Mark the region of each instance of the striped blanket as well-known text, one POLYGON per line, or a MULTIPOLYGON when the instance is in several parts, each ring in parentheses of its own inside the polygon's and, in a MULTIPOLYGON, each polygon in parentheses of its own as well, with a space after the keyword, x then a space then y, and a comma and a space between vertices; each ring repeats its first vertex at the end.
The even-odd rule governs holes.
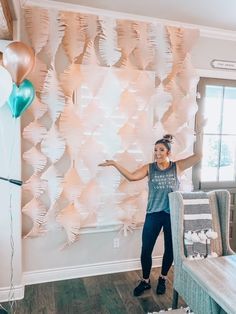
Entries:
POLYGON ((194 192, 192 193, 181 193, 183 198, 184 212, 184 233, 185 255, 190 259, 197 259, 215 256, 215 252, 211 252, 211 240, 216 238, 217 234, 212 229, 212 218, 211 209, 209 203, 209 198, 206 192, 194 192))

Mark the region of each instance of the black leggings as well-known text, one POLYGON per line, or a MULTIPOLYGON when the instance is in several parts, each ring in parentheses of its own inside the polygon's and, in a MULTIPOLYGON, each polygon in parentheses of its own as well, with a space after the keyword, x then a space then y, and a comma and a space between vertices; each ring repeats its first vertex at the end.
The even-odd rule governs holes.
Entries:
POLYGON ((163 226, 164 238, 164 253, 162 262, 162 266, 161 275, 166 276, 172 264, 173 260, 173 253, 172 240, 171 229, 170 214, 169 214, 164 211, 146 214, 146 218, 144 224, 142 235, 142 243, 141 262, 144 280, 149 278, 152 265, 152 254, 155 243, 160 232, 163 226))

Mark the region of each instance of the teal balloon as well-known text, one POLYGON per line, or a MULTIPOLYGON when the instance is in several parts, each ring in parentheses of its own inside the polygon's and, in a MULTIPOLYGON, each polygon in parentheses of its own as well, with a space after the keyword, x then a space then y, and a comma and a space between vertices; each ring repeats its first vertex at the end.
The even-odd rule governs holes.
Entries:
POLYGON ((13 88, 11 93, 8 99, 8 104, 11 111, 13 117, 16 118, 20 117, 23 112, 28 108, 34 99, 35 95, 35 91, 34 87, 30 81, 26 79, 18 86, 14 83, 13 84, 13 88))

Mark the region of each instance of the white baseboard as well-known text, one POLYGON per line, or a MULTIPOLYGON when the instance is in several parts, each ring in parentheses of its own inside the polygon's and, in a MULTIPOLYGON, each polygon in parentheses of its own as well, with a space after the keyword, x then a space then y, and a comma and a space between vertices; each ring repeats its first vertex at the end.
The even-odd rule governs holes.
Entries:
MULTIPOLYGON (((24 298, 24 291, 25 285, 37 284, 42 283, 63 280, 79 278, 100 275, 114 273, 137 270, 141 268, 140 259, 134 259, 130 260, 126 260, 104 263, 90 264, 81 266, 67 267, 28 272, 23 272, 22 285, 14 286, 11 292, 9 287, 0 288, 0 302, 6 302, 15 300, 19 300, 24 298), (9 300, 9 295, 12 297, 9 300)), ((162 256, 153 257, 153 267, 160 267, 162 262, 162 256)))
MULTIPOLYGON (((117 261, 105 263, 101 263, 85 265, 81 266, 67 267, 52 269, 48 269, 39 271, 25 272, 23 274, 23 284, 28 285, 62 280, 79 278, 99 275, 129 271, 137 270, 141 268, 140 261, 139 259, 133 259, 131 260, 127 260, 117 261)), ((153 257, 153 267, 160 267, 162 260, 162 256, 153 257)))
POLYGON ((9 287, 0 288, 0 302, 6 302, 15 300, 19 300, 24 298, 24 289, 25 289, 24 285, 16 285, 18 286, 14 286, 11 291, 9 287))

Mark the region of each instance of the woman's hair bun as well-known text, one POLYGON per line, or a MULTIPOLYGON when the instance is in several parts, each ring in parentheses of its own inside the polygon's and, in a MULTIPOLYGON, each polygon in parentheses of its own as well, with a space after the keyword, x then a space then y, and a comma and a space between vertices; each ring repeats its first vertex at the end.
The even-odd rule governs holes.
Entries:
POLYGON ((171 145, 173 142, 174 137, 170 134, 167 134, 163 136, 163 139, 170 143, 171 145))
POLYGON ((168 150, 169 152, 171 149, 171 145, 173 142, 173 136, 169 134, 164 135, 161 139, 160 139, 157 141, 156 141, 155 145, 160 144, 164 144, 168 150))

